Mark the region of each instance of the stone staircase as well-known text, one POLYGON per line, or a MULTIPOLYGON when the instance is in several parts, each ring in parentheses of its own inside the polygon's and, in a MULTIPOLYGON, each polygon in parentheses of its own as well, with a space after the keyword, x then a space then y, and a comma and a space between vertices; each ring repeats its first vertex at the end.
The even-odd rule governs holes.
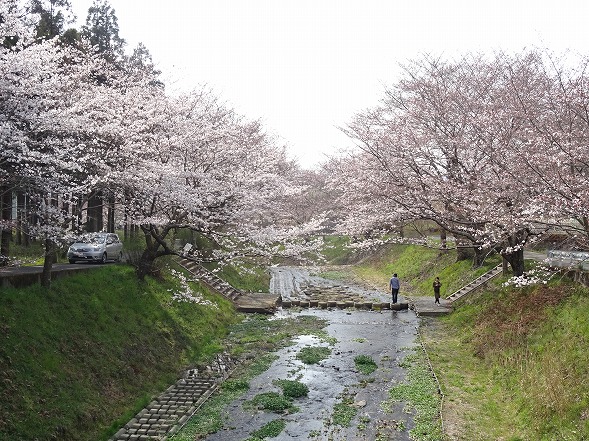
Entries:
POLYGON ((164 441, 181 429, 189 419, 206 401, 215 391, 219 385, 229 376, 236 364, 227 353, 216 355, 215 360, 208 366, 199 369, 195 368, 187 370, 182 378, 153 400, 142 410, 116 433, 108 441, 164 441))
POLYGON ((502 272, 502 265, 498 265, 498 266, 483 274, 468 284, 462 287, 461 289, 446 297, 446 300, 452 303, 453 302, 472 292, 482 285, 489 281, 491 279, 501 274, 502 272))
POLYGON ((225 281, 221 279, 193 260, 185 258, 177 258, 176 260, 178 264, 195 276, 201 282, 211 289, 227 298, 233 302, 236 302, 238 298, 242 296, 244 292, 241 292, 225 281))
POLYGON ((184 257, 177 257, 175 262, 195 276, 199 281, 212 290, 225 297, 233 303, 238 312, 253 313, 271 314, 276 311, 280 302, 280 296, 274 296, 267 293, 262 293, 244 292, 237 289, 225 281, 218 277, 195 261, 184 257))

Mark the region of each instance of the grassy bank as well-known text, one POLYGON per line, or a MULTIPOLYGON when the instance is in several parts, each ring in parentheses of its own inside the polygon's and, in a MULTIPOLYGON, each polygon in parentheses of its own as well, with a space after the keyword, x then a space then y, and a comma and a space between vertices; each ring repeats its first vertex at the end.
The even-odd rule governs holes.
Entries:
POLYGON ((589 371, 589 350, 587 344, 589 340, 589 289, 565 282, 561 282, 550 286, 509 289, 497 287, 488 290, 474 302, 464 305, 446 319, 425 322, 422 328, 428 350, 446 397, 444 412, 447 430, 453 440, 589 440, 589 386, 586 381, 589 371))
POLYGON ((468 260, 456 261, 456 255, 454 251, 441 252, 435 249, 412 245, 406 245, 397 244, 380 249, 355 267, 354 271, 358 277, 384 289, 388 290, 388 281, 393 273, 397 273, 402 283, 402 293, 413 296, 433 296, 432 283, 437 275, 442 281, 441 295, 444 297, 451 294, 472 280, 500 263, 500 258, 496 255, 488 258, 483 266, 479 268, 472 268, 472 263, 468 260))
POLYGON ((204 298, 213 302, 215 307, 171 300, 173 292, 182 289, 174 279, 137 281, 133 268, 120 265, 109 265, 55 281, 49 291, 35 285, 25 289, 1 289, 0 294, 0 424, 0 438, 13 441, 40 439, 96 440, 105 439, 125 423, 153 397, 174 382, 183 369, 210 356, 220 349, 219 343, 236 317, 232 306, 224 300, 204 292, 204 298))
MULTIPOLYGON (((586 381, 589 371, 589 320, 589 289, 558 277, 549 285, 522 288, 502 287, 503 279, 496 280, 470 299, 457 305, 454 313, 445 318, 422 318, 421 332, 435 372, 440 381, 444 396, 443 415, 445 432, 448 440, 490 441, 494 440, 517 441, 589 440, 589 385, 586 381)), ((378 252, 354 268, 355 274, 374 285, 386 285, 391 272, 397 272, 405 284, 403 288, 408 295, 432 295, 431 284, 435 276, 439 276, 444 284, 442 296, 448 295, 500 262, 498 257, 489 258, 483 268, 473 269, 469 261, 457 262, 454 252, 442 254, 435 250, 414 246, 394 245, 378 252)))

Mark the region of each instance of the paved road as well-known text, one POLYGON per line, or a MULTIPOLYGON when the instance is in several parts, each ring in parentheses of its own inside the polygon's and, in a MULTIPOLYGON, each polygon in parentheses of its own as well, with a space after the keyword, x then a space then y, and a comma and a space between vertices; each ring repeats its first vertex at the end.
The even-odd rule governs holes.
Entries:
MULTIPOLYGON (((5 267, 0 267, 0 287, 5 287, 10 286, 19 288, 40 282, 40 277, 43 270, 43 266, 37 265, 35 266, 5 267)), ((102 265, 90 263, 82 263, 78 264, 54 264, 52 270, 52 279, 56 279, 62 275, 70 274, 75 272, 86 271, 101 267, 102 265)))
MULTIPOLYGON (((13 275, 24 274, 35 274, 42 273, 43 267, 42 265, 35 265, 33 266, 3 267, 0 267, 0 277, 5 277, 13 275)), ((76 264, 54 264, 52 268, 52 272, 60 272, 73 270, 86 269, 97 268, 101 266, 101 265, 93 263, 78 263, 76 264)))

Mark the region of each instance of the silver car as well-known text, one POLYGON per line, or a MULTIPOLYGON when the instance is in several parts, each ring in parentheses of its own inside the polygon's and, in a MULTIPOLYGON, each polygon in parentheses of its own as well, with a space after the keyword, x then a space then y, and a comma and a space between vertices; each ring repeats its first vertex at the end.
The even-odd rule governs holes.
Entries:
POLYGON ((91 233, 84 236, 70 246, 67 253, 67 257, 70 263, 75 263, 79 261, 88 261, 105 263, 109 260, 121 261, 122 257, 122 251, 123 245, 116 233, 91 233))

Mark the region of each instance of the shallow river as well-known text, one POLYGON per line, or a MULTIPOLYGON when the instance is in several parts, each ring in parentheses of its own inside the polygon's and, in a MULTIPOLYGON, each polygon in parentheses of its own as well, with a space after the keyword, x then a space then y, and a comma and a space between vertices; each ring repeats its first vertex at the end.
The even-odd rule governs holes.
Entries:
MULTIPOLYGON (((280 310, 276 315, 276 319, 289 316, 312 315, 326 319, 329 323, 325 330, 338 341, 334 344, 329 344, 313 336, 300 336, 295 345, 277 352, 278 358, 267 371, 250 382, 250 390, 246 395, 232 403, 227 410, 228 421, 224 426, 231 428, 206 437, 207 441, 244 441, 254 431, 271 421, 280 417, 288 423, 279 436, 271 439, 276 441, 291 440, 344 441, 363 440, 409 440, 408 432, 413 426, 412 415, 404 410, 404 403, 387 404, 389 389, 394 385, 404 381, 407 370, 399 365, 416 344, 418 319, 413 311, 378 311, 307 309, 292 309, 280 310), (308 397, 296 399, 294 404, 301 410, 289 415, 278 415, 261 411, 253 414, 243 410, 242 403, 263 392, 281 391, 271 382, 277 379, 299 380, 309 387, 308 397), (345 399, 350 400, 358 411, 350 427, 344 427, 334 424, 332 417, 334 405, 345 399), (315 365, 306 365, 296 358, 296 354, 305 346, 327 346, 331 348, 330 357, 315 365), (354 358, 359 355, 367 355, 376 362, 378 369, 370 375, 364 375, 356 370, 354 358)), ((303 297, 305 289, 321 287, 337 287, 371 299, 389 300, 387 293, 367 290, 314 276, 304 269, 282 267, 273 269, 271 288, 272 294, 280 294, 286 299, 303 297)))

